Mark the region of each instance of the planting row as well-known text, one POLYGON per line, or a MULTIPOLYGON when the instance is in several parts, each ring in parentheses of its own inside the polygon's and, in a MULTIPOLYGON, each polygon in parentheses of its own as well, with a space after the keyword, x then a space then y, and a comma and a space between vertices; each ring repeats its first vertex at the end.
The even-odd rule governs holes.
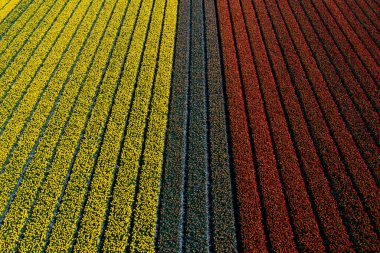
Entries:
POLYGON ((5 0, 0 3, 0 21, 1 21, 8 17, 9 13, 15 8, 17 8, 21 1, 23 0, 5 0))
POLYGON ((213 2, 193 1, 179 1, 179 12, 176 36, 176 44, 174 60, 169 117, 165 158, 161 184, 161 190, 158 220, 156 249, 160 252, 185 251, 206 252, 210 250, 220 252, 233 252, 237 250, 236 230, 233 203, 231 178, 227 142, 227 132, 221 62, 220 57, 215 6, 213 2))
POLYGON ((222 0, 217 2, 226 81, 227 99, 231 129, 232 152, 236 177, 237 196, 243 251, 293 249, 303 250, 328 249, 335 251, 360 250, 375 250, 378 246, 378 208, 379 196, 377 162, 379 152, 378 132, 379 120, 377 100, 379 90, 376 85, 378 69, 375 58, 378 50, 371 54, 366 47, 378 41, 364 44, 334 3, 326 1, 314 1, 308 2, 272 0, 231 2, 222 0))
POLYGON ((10 25, 4 37, 1 80, 7 83, 2 88, 1 113, 4 119, 1 123, 1 169, 0 182, 3 189, 1 193, 0 244, 3 249, 24 251, 37 250, 59 251, 64 250, 86 251, 107 250, 153 251, 156 217, 168 102, 177 5, 175 1, 159 1, 116 0, 112 1, 91 0, 85 1, 34 1, 18 18, 18 22, 28 21, 26 26, 10 25))
MULTIPOLYGON (((42 136, 41 131, 45 130, 47 121, 46 120, 50 110, 55 103, 55 98, 60 92, 61 87, 64 83, 66 76, 64 71, 61 75, 54 75, 58 71, 53 71, 49 78, 49 73, 45 78, 50 80, 44 85, 51 84, 51 81, 59 81, 61 78, 61 82, 55 82, 54 85, 49 87, 55 88, 56 92, 52 94, 44 93, 54 97, 46 97, 46 100, 42 99, 38 99, 33 107, 33 111, 30 113, 35 117, 30 117, 29 124, 28 121, 23 124, 19 124, 26 130, 22 131, 18 142, 18 146, 15 147, 13 155, 7 165, 8 170, 4 167, 5 171, 2 176, 8 176, 19 177, 16 187, 13 186, 9 180, 9 184, 13 189, 15 195, 17 188, 24 176, 31 176, 35 181, 31 180, 30 182, 35 184, 39 183, 39 179, 44 173, 44 169, 46 166, 46 160, 33 160, 31 166, 35 166, 39 169, 32 172, 28 167, 31 160, 29 159, 30 153, 34 154, 39 141, 42 136), (38 106, 38 101, 41 101, 41 105, 45 105, 42 103, 51 103, 44 106, 38 106), (27 133, 29 129, 30 133, 27 133)), ((70 63, 65 66, 62 64, 58 64, 55 68, 70 68, 74 62, 69 62, 74 60, 78 51, 81 47, 82 43, 75 45, 71 43, 76 38, 83 41, 86 36, 74 36, 80 31, 80 27, 83 27, 82 33, 86 34, 86 30, 92 25, 92 17, 85 19, 85 17, 90 17, 85 15, 90 9, 89 1, 83 3, 83 7, 78 10, 83 12, 78 14, 77 19, 72 19, 74 23, 73 26, 67 25, 67 32, 72 33, 65 38, 71 42, 65 45, 68 41, 62 40, 63 46, 63 51, 51 51, 56 53, 68 52, 65 59, 70 63), (70 45, 74 47, 74 51, 68 50, 70 45), (87 22, 87 27, 85 26, 87 22)), ((20 203, 25 204, 29 203, 34 199, 29 197, 29 202, 24 203, 21 198, 24 198, 31 194, 18 194, 15 196, 20 198, 20 203)), ((23 182, 20 190, 37 191, 36 187, 30 188, 23 182)), ((23 220, 19 220, 18 228, 20 229, 23 224, 23 220)), ((16 232, 14 241, 17 241, 18 230, 13 230, 16 232)), ((16 202, 12 203, 11 207, 17 207, 17 197, 16 202)), ((9 225, 14 225, 14 223, 10 221, 9 225)), ((7 244, 11 247, 15 245, 12 244, 7 244)), ((59 39, 56 45, 59 45, 59 39)), ((54 67, 55 63, 50 65, 54 67)), ((29 208, 28 204, 27 206, 23 208, 29 208)), ((5 233, 5 235, 9 235, 9 233, 5 233)), ((31 108, 30 104, 28 109, 31 108)), ((26 180, 27 183, 30 180, 26 180)), ((11 215, 6 217, 12 217, 11 215)), ((100 2, 98 8, 100 7, 100 2)))
POLYGON ((17 24, 18 19, 27 11, 29 6, 33 1, 31 0, 28 0, 24 1, 20 1, 18 5, 10 12, 6 15, 8 16, 2 20, 0 20, 0 28, 1 34, 0 32, 1 38, 13 27, 13 26, 17 24))
MULTIPOLYGON (((54 12, 54 6, 61 7, 61 5, 56 5, 54 1, 47 2, 45 6, 41 0, 41 2, 37 2, 31 5, 28 9, 32 9, 31 12, 27 11, 19 18, 17 23, 11 27, 3 37, 0 52, 0 56, 6 60, 2 61, 1 68, 1 74, 3 74, 10 63, 18 56, 18 52, 23 48, 25 44, 32 41, 36 42, 40 41, 37 39, 34 41, 33 37, 32 37, 34 33, 40 31, 37 28, 41 26, 42 30, 42 35, 44 31, 43 27, 49 27, 50 23, 41 23, 48 15, 53 8, 54 12)), ((61 1, 62 6, 65 1, 61 1)), ((25 48, 29 51, 32 51, 28 48, 25 48)), ((52 15, 52 16, 54 20, 54 16, 52 15)))
POLYGON ((299 1, 295 0, 211 0, 7 0, 0 3, 0 248, 5 251, 150 252, 192 251, 197 252, 336 251, 375 251, 379 249, 380 201, 380 170, 379 21, 380 4, 372 0, 299 1))
POLYGON ((379 54, 376 17, 366 1, 312 1, 308 2, 275 0, 249 1, 215 0, 217 17, 213 16, 214 2, 179 1, 179 12, 169 118, 157 233, 157 250, 165 252, 171 250, 231 251, 302 250, 334 251, 373 250, 379 246, 376 238, 378 234, 379 166, 378 61, 379 54), (218 89, 216 102, 211 94, 211 89, 218 89), (228 110, 228 117, 223 119, 224 105, 228 110), (230 220, 220 228, 219 220, 230 220), (219 42, 223 58, 219 58, 219 42), (229 129, 229 138, 222 133, 229 129), (221 35, 218 43, 217 31, 221 35), (214 114, 217 107, 218 117, 214 114))

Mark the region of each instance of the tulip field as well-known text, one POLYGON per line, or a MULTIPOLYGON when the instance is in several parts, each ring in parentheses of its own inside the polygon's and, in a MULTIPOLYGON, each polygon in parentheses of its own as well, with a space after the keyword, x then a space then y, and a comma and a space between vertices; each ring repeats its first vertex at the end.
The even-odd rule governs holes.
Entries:
POLYGON ((0 252, 300 252, 380 252, 380 2, 376 0, 0 0, 0 252))

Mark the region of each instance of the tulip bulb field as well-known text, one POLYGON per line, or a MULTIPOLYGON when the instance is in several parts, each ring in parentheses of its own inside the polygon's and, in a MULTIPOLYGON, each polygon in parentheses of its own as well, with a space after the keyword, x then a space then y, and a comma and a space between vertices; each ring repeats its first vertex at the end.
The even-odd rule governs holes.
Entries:
POLYGON ((315 252, 380 252, 380 2, 376 0, 0 0, 0 252, 315 252))

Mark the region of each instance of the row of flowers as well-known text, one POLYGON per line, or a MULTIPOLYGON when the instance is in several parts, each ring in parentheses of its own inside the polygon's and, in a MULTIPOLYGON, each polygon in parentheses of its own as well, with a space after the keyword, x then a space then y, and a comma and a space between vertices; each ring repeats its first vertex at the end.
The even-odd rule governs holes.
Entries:
MULTIPOLYGON (((9 30, 5 32, 0 45, 0 57, 3 59, 0 63, 0 76, 2 76, 10 66, 12 63, 12 69, 8 72, 16 73, 17 75, 18 70, 23 64, 14 60, 16 59, 19 61, 22 59, 26 60, 28 55, 38 46, 43 38, 44 33, 48 31, 49 26, 53 23, 59 12, 59 8, 64 8, 66 1, 54 1, 50 0, 45 2, 41 1, 37 1, 29 6, 26 10, 9 29, 9 30)), ((64 16, 60 17, 64 19, 64 16)))
POLYGON ((3 3, 0 3, 0 21, 1 21, 5 18, 6 18, 9 13, 18 5, 21 0, 7 0, 9 1, 4 0, 3 3))
MULTIPOLYGON (((44 40, 39 43, 38 48, 32 56, 32 60, 28 61, 27 64, 21 73, 21 66, 31 57, 25 53, 33 50, 33 43, 25 45, 26 49, 14 60, 14 64, 8 70, 0 79, 2 86, 2 93, 0 111, 1 118, 0 123, 0 131, 1 133, 0 142, 3 148, 0 154, 0 164, 3 165, 10 149, 18 137, 20 132, 24 125, 18 122, 25 122, 31 109, 37 100, 42 95, 41 91, 46 91, 41 87, 47 87, 51 82, 48 81, 52 72, 54 71, 69 40, 75 29, 75 24, 80 20, 70 20, 73 15, 73 11, 77 6, 75 1, 70 4, 66 11, 62 13, 62 19, 54 25, 44 40), (73 27, 69 26, 74 22, 73 27), (30 49, 28 45, 32 46, 30 49)), ((2 59, 7 59, 3 54, 2 59)))
POLYGON ((2 190, 0 194, 0 248, 8 250, 17 249, 22 252, 33 250, 63 251, 72 248, 81 251, 94 251, 101 246, 106 252, 128 248, 132 251, 154 251, 154 238, 167 115, 177 10, 177 0, 162 0, 155 2, 151 0, 105 0, 69 1, 33 2, 5 36, 6 43, 1 44, 2 56, 1 68, 4 72, 0 77, 5 84, 2 88, 1 129, 0 143, 3 148, 0 154, 1 173, 0 180, 2 190))
POLYGON ((176 25, 178 0, 166 0, 166 9, 160 46, 157 70, 155 79, 153 97, 151 98, 149 110, 149 118, 147 123, 147 132, 145 136, 145 146, 141 170, 134 217, 135 221, 134 226, 131 232, 131 251, 137 251, 154 252, 154 236, 156 228, 156 218, 162 168, 166 125, 168 108, 171 78, 172 63, 174 47, 174 40, 176 25))
MULTIPOLYGON (((53 124, 65 119, 65 108, 69 109, 71 105, 65 103, 70 100, 68 96, 74 96, 73 92, 69 90, 72 85, 81 85, 77 78, 72 78, 73 82, 67 83, 67 77, 70 73, 74 61, 80 51, 88 32, 94 21, 95 14, 100 11, 103 6, 101 1, 72 1, 73 8, 79 3, 78 7, 57 41, 53 42, 54 46, 43 65, 39 61, 39 71, 32 86, 18 110, 10 122, 7 129, 1 137, 1 141, 6 141, 5 136, 13 130, 18 135, 18 143, 3 173, 0 177, 0 181, 4 190, 1 193, 1 210, 7 211, 4 206, 15 188, 16 182, 22 180, 21 185, 1 228, 1 244, 8 247, 13 247, 18 238, 18 234, 24 222, 33 199, 30 195, 34 196, 38 185, 44 175, 51 151, 57 138, 53 138, 57 132, 53 124), (58 105, 59 96, 61 97, 59 105, 53 115, 51 109, 58 105), (12 124, 19 122, 26 122, 23 124, 12 124), (51 123, 47 126, 48 120, 49 118, 51 123), (36 158, 30 160, 34 154, 36 158), (20 135, 20 128, 23 128, 20 135), (29 109, 33 106, 32 111, 29 109)), ((47 227, 39 222, 35 228, 30 224, 33 236, 29 238, 27 232, 21 244, 21 250, 25 246, 34 248, 34 243, 41 244, 41 239, 37 238, 39 229, 45 236, 47 227)), ((47 199, 42 199, 43 205, 47 207, 54 205, 56 201, 48 203, 47 199)), ((40 198, 32 214, 36 213, 40 198)), ((84 73, 79 71, 79 77, 84 73)), ((58 179, 54 174, 56 184, 58 179)), ((89 59, 84 55, 83 59, 89 59)), ((43 193, 44 187, 40 189, 43 193)), ((62 30, 57 26, 58 31, 62 30)), ((26 232, 31 231, 27 228, 26 232)))
POLYGON ((128 68, 125 82, 133 82, 137 79, 132 103, 126 124, 125 136, 118 165, 118 171, 109 212, 108 225, 105 235, 104 250, 112 252, 127 248, 128 252, 154 252, 154 235, 156 220, 156 213, 162 162, 164 136, 166 125, 166 116, 169 93, 171 69, 171 61, 173 52, 174 36, 174 29, 176 21, 176 5, 174 0, 166 6, 165 0, 155 1, 154 7, 142 5, 142 12, 152 13, 150 18, 147 14, 141 20, 145 26, 137 24, 134 38, 131 44, 131 54, 127 60, 127 66, 133 66, 136 70, 128 68), (139 55, 141 63, 133 62, 136 53, 144 50, 143 56, 139 55), (145 47, 141 41, 141 37, 146 39, 145 47), (145 34, 148 28, 148 35, 145 34))

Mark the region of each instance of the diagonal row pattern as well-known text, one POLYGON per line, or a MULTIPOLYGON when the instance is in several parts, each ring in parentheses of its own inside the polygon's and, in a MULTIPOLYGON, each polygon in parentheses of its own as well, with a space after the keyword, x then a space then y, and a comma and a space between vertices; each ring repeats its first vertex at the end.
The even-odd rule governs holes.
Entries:
POLYGON ((244 0, 236 1, 222 0, 197 2, 180 0, 177 33, 165 162, 162 183, 157 236, 158 251, 211 252, 243 251, 248 252, 281 251, 376 251, 379 247, 379 134, 379 74, 378 57, 379 51, 377 5, 374 1, 326 1, 244 0), (216 86, 219 91, 217 103, 211 101, 212 91, 216 86), (215 121, 213 108, 218 102, 219 120, 215 121), (225 165, 215 163, 215 156, 225 159, 225 165), (218 227, 222 219, 225 223, 223 227, 218 227), (220 196, 233 199, 227 202, 220 196), (224 170, 224 178, 217 177, 224 170), (215 145, 216 140, 225 141, 215 145))
POLYGON ((377 0, 3 0, 0 6, 0 252, 327 252, 380 252, 380 5, 377 0))
POLYGON ((1 104, 0 109, 2 117, 0 134, 1 180, 0 249, 5 252, 14 250, 18 252, 97 251, 154 251, 154 237, 167 114, 177 10, 177 2, 173 0, 152 1, 126 0, 73 0, 37 1, 21 0, 1 23, 1 104))

